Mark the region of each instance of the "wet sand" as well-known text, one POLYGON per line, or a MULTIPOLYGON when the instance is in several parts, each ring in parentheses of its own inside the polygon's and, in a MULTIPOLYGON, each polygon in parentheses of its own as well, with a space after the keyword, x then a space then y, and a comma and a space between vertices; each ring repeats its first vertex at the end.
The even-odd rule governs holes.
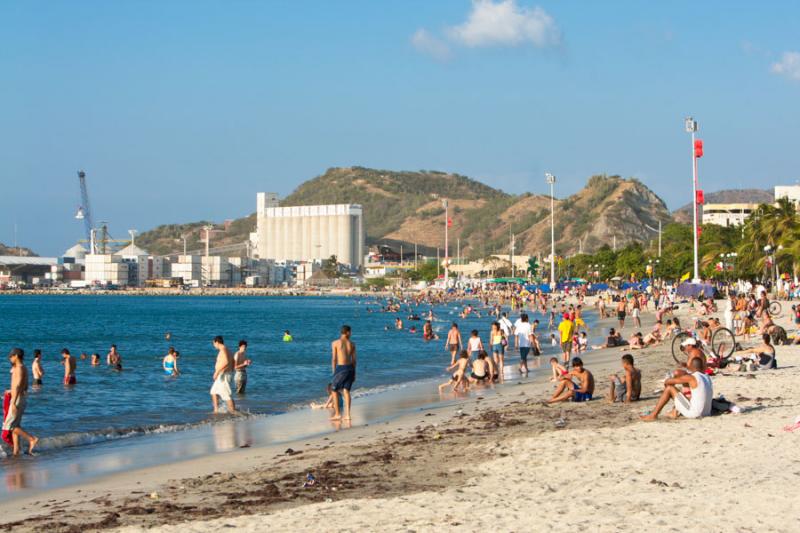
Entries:
POLYGON ((492 394, 479 391, 453 405, 417 410, 388 421, 282 446, 255 447, 121 474, 0 504, 6 526, 13 531, 87 531, 119 528, 131 532, 154 527, 166 531, 216 531, 231 524, 242 531, 285 530, 432 530, 436 529, 497 530, 717 530, 795 530, 800 526, 793 502, 799 498, 800 455, 796 453, 799 434, 780 430, 800 413, 800 395, 794 385, 800 375, 800 349, 779 347, 779 371, 715 377, 715 390, 748 409, 740 415, 723 415, 692 421, 639 422, 638 415, 653 407, 659 382, 674 365, 667 345, 633 353, 643 373, 643 400, 637 404, 610 404, 598 398, 606 391, 608 374, 619 371, 619 349, 592 351, 583 358, 598 382, 594 402, 544 407, 540 402, 552 393, 553 384, 541 379, 518 385, 512 380, 492 394), (309 471, 318 479, 313 487, 301 487, 309 471))

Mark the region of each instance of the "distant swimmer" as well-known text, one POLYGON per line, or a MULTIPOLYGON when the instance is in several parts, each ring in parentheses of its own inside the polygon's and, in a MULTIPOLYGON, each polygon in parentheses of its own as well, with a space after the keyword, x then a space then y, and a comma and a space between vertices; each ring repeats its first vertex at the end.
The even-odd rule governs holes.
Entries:
POLYGON ((340 338, 332 342, 331 346, 332 354, 331 364, 333 373, 332 384, 334 407, 334 415, 331 420, 350 420, 351 397, 350 391, 356 377, 356 346, 351 340, 351 327, 345 324, 340 331, 340 338), (340 392, 344 398, 344 416, 340 413, 339 398, 340 392))
POLYGON ((168 331, 165 335, 165 340, 170 341, 171 339, 171 333, 169 332, 168 331))
POLYGON ((25 431, 21 425, 26 405, 28 386, 28 374, 23 362, 24 352, 19 348, 13 348, 8 355, 12 366, 10 389, 5 392, 4 405, 7 398, 7 411, 4 415, 2 430, 2 437, 12 448, 13 455, 17 456, 20 452, 20 438, 27 440, 29 445, 29 454, 33 454, 34 449, 39 439, 25 431))
POLYGON ((285 330, 284 333, 283 338, 283 342, 291 342, 293 341, 293 337, 290 332, 289 330, 285 330))
POLYGON ((64 385, 76 385, 76 377, 75 373, 76 367, 76 358, 70 354, 70 352, 66 347, 61 351, 62 359, 62 363, 64 366, 64 385))
POLYGON ((214 347, 218 350, 213 377, 213 384, 210 391, 214 413, 219 413, 218 399, 222 399, 227 405, 228 410, 231 414, 236 412, 235 405, 231 393, 231 388, 230 384, 233 365, 233 359, 225 344, 222 336, 216 336, 212 342, 214 347))
POLYGON ((245 394, 247 383, 247 368, 251 365, 252 361, 248 358, 246 353, 248 345, 247 341, 241 339, 238 344, 238 349, 233 358, 235 374, 234 379, 237 394, 245 394))
POLYGON ((99 366, 101 365, 101 361, 100 356, 98 353, 93 353, 91 357, 91 366, 99 366))
POLYGON ((33 382, 35 386, 41 386, 44 373, 41 363, 41 349, 35 349, 33 353, 34 357, 31 370, 33 377, 33 382))
POLYGON ((122 360, 121 356, 117 350, 117 346, 113 343, 107 356, 107 364, 115 370, 120 371, 122 370, 122 360))
POLYGON ((178 362, 176 354, 174 347, 170 347, 167 355, 163 358, 162 363, 162 367, 164 371, 167 376, 179 376, 178 362))
POLYGON ((403 328, 403 322, 401 318, 399 317, 398 316, 395 320, 395 329, 400 330, 404 329, 403 328))

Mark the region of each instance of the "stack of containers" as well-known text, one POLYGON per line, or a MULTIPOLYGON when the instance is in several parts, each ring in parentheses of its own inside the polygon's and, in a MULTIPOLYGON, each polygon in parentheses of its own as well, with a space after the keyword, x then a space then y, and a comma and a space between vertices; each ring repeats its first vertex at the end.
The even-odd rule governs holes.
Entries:
POLYGON ((120 286, 126 286, 128 283, 128 264, 122 262, 120 257, 112 254, 87 254, 85 260, 85 280, 90 283, 98 283, 102 285, 110 284, 120 286))
POLYGON ((171 278, 181 278, 185 284, 192 284, 192 282, 199 282, 201 279, 201 271, 202 267, 201 262, 201 256, 195 255, 182 255, 178 257, 178 262, 171 265, 171 278))

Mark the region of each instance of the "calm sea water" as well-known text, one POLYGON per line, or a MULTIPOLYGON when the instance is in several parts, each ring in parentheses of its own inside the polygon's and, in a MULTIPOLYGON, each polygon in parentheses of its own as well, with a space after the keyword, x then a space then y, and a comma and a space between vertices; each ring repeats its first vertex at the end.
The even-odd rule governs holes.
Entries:
MULTIPOLYGON (((14 345, 26 349, 26 364, 30 366, 34 347, 43 350, 44 386, 30 392, 24 427, 45 438, 42 449, 78 445, 147 432, 171 430, 212 420, 209 391, 216 352, 210 343, 214 335, 223 335, 229 348, 235 350, 238 339, 247 339, 251 360, 247 395, 235 399, 240 409, 259 415, 279 413, 325 396, 324 386, 330 381, 330 345, 342 324, 351 324, 359 362, 357 392, 374 391, 412 381, 444 375, 443 369, 449 362, 449 354, 443 350, 444 338, 426 344, 421 337, 422 322, 408 322, 409 308, 395 314, 377 312, 382 302, 370 298, 73 296, 59 296, 0 296, 0 350, 5 355, 14 345), (68 388, 61 384, 63 373, 59 352, 67 346, 77 358, 81 352, 101 354, 103 363, 111 343, 116 343, 123 358, 124 372, 117 372, 78 360, 77 386, 68 388), (170 344, 181 352, 179 378, 164 377, 160 363, 170 344), (408 326, 415 324, 420 331, 416 334, 392 329, 395 316, 401 316, 408 326), (283 330, 291 330, 295 342, 283 343, 283 330)), ((458 319, 458 308, 454 304, 434 308, 436 330, 442 335, 456 318, 466 341, 470 329, 479 329, 486 343, 491 318, 458 319)), ((431 307, 424 305, 412 310, 421 315, 431 307)))

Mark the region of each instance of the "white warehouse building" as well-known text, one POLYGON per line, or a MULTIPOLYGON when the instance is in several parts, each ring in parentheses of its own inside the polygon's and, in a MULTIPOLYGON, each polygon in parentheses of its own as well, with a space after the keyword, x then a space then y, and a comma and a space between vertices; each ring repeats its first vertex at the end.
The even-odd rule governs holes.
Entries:
POLYGON ((280 261, 310 261, 326 259, 335 254, 339 262, 357 270, 362 265, 365 252, 365 232, 363 220, 363 210, 361 205, 353 204, 277 207, 276 197, 268 193, 259 193, 257 199, 257 230, 254 242, 259 258, 280 261))

